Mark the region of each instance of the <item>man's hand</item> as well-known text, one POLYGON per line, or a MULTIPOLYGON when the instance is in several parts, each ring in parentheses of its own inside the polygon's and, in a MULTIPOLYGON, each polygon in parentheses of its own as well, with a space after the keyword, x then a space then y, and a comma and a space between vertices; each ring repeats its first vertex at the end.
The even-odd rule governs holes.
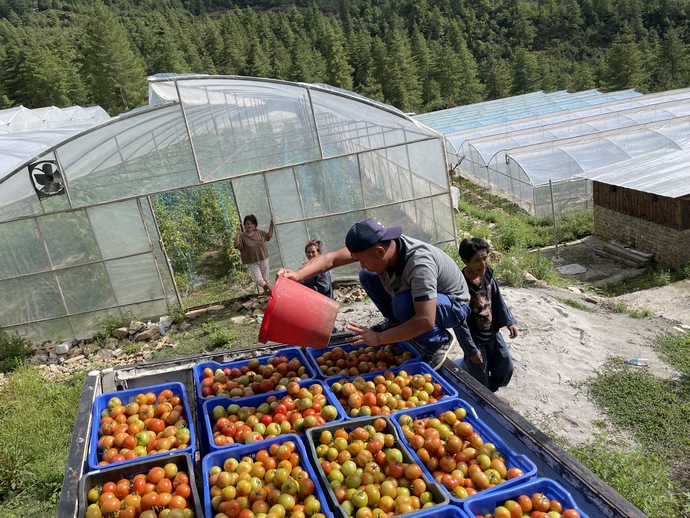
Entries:
POLYGON ((281 276, 283 276, 291 280, 297 280, 296 277, 296 273, 290 269, 282 268, 277 271, 276 275, 276 279, 281 276))
POLYGON ((346 329, 355 333, 354 335, 346 340, 354 345, 360 345, 365 344, 369 346, 377 346, 383 343, 380 339, 380 334, 366 327, 360 325, 351 321, 346 324, 346 329))
POLYGON ((483 361, 483 357, 480 351, 479 350, 476 354, 471 357, 471 361, 475 364, 481 364, 483 361))

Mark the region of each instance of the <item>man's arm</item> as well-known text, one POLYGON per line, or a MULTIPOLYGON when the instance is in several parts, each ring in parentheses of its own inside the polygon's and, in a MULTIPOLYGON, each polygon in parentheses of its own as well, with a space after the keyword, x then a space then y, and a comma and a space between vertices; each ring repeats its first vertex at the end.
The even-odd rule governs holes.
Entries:
POLYGON ((435 323, 436 313, 436 298, 424 301, 414 302, 414 307, 415 313, 410 319, 399 325, 378 333, 353 322, 348 323, 347 328, 355 333, 355 338, 351 341, 355 345, 366 344, 372 346, 409 340, 433 329, 435 323))
POLYGON ((303 265, 299 270, 295 271, 287 269, 280 269, 277 273, 278 276, 283 275, 287 278, 298 282, 303 280, 325 272, 337 267, 349 264, 355 262, 347 248, 344 247, 336 251, 316 256, 303 265))

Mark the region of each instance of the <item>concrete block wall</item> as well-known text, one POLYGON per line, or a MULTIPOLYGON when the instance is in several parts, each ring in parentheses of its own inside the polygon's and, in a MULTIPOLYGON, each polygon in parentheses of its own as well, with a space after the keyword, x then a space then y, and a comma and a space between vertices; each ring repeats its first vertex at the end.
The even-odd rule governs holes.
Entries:
POLYGON ((626 215, 595 205, 594 210, 594 235, 603 240, 615 240, 628 244, 641 251, 654 253, 657 261, 673 267, 678 267, 690 261, 690 230, 678 231, 644 220, 626 215))

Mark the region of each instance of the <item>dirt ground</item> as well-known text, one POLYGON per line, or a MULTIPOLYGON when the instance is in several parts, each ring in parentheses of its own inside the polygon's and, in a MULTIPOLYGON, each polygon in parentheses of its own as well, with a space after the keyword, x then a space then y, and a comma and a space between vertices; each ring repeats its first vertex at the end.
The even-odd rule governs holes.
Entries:
MULTIPOLYGON (((545 287, 514 288, 502 287, 502 291, 518 322, 519 336, 512 341, 505 336, 515 364, 515 372, 509 385, 496 394, 514 409, 547 433, 564 439, 573 444, 581 444, 600 429, 602 417, 589 399, 582 383, 594 376, 610 356, 626 358, 636 356, 649 358, 649 369, 656 377, 673 378, 679 374, 659 358, 650 345, 653 339, 661 333, 683 333, 690 329, 690 279, 662 287, 637 292, 618 297, 631 309, 649 309, 651 316, 643 318, 633 318, 628 314, 609 311, 599 298, 585 293, 575 287, 568 289, 545 287), (573 308, 565 300, 573 300, 588 307, 590 311, 573 308)), ((564 247, 542 251, 557 267, 578 264, 585 272, 562 277, 597 285, 612 279, 639 274, 641 270, 595 254, 593 247, 601 245, 594 238, 564 247)), ((360 303, 342 307, 335 324, 341 329, 349 319, 364 324, 374 324, 380 317, 372 303, 360 303)), ((463 354, 457 346, 449 357, 457 361, 463 354)))

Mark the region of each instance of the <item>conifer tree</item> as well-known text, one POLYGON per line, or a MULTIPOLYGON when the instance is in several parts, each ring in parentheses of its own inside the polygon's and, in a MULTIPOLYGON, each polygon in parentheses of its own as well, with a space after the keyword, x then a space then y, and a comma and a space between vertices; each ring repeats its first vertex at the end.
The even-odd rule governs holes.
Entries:
POLYGON ((91 99, 112 115, 143 105, 146 101, 147 95, 146 78, 142 61, 131 49, 126 31, 102 1, 96 0, 93 11, 85 20, 81 42, 81 53, 82 57, 81 70, 91 99))
POLYGON ((352 90, 353 85, 352 78, 352 68, 348 62, 345 47, 344 35, 340 26, 335 23, 326 24, 324 34, 324 55, 326 66, 326 80, 330 85, 339 87, 348 90, 352 90))

